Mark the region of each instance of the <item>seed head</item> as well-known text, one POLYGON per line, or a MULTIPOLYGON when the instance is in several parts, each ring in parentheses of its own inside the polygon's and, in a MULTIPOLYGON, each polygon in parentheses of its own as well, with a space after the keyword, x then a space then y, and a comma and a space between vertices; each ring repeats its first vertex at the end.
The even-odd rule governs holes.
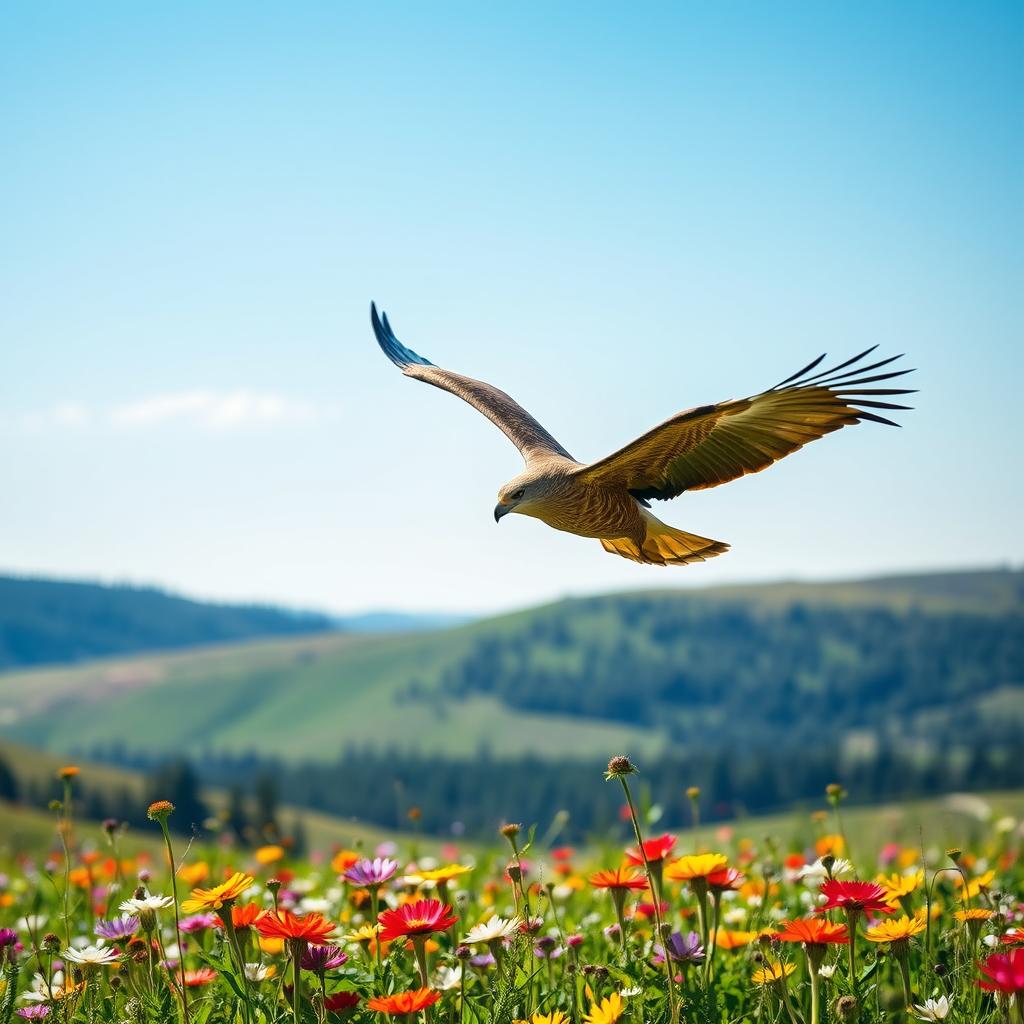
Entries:
POLYGON ((855 1020, 859 1012, 858 1000, 853 995, 843 995, 836 1001, 835 1006, 836 1015, 839 1020, 846 1022, 855 1020))
POLYGON ((159 800, 150 804, 147 810, 147 816, 150 820, 163 823, 174 812, 175 808, 171 802, 166 800, 159 800))
POLYGON ((639 771, 632 763, 628 757, 624 755, 617 755, 610 759, 607 770, 605 774, 605 779, 610 780, 627 776, 631 774, 635 774, 639 771))
POLYGON ((502 825, 500 831, 501 835, 508 839, 514 838, 520 833, 522 826, 517 823, 507 823, 502 825))

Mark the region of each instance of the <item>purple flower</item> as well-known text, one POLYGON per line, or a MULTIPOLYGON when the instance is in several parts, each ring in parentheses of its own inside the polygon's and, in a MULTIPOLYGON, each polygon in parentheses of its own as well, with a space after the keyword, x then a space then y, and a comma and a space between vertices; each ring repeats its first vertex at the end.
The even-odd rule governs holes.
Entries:
POLYGON ((672 933, 664 946, 657 944, 653 947, 659 954, 654 958, 656 963, 664 963, 666 947, 669 957, 673 962, 687 964, 702 964, 706 956, 698 933, 692 931, 684 935, 678 932, 672 933))
POLYGON ((470 958, 469 963, 472 967, 482 972, 488 968, 495 965, 496 961, 492 953, 489 952, 476 955, 470 958))
POLYGON ((43 1020, 50 1014, 50 1007, 43 1004, 37 1004, 28 1007, 20 1008, 15 1011, 18 1016, 24 1019, 31 1020, 43 1020))
POLYGON ((357 886, 365 888, 375 888, 382 885, 394 876, 398 868, 398 862, 390 858, 377 857, 372 860, 366 859, 359 860, 348 869, 343 876, 345 880, 357 886))
POLYGON ((302 969, 319 974, 323 974, 330 970, 337 969, 346 963, 349 956, 335 945, 309 945, 302 954, 300 965, 302 969))
POLYGON ((8 946, 14 946, 17 942, 17 935, 14 930, 7 928, 0 928, 0 950, 8 946))
POLYGON ((111 941, 117 942, 132 937, 140 928, 140 919, 136 916, 125 915, 108 921, 98 921, 94 928, 94 933, 98 936, 111 941))
POLYGON ((179 930, 187 934, 205 930, 216 926, 218 919, 216 915, 209 913, 200 913, 185 918, 180 921, 179 930))
POLYGON ((557 945, 557 941, 553 936, 546 935, 538 938, 535 944, 534 953, 537 958, 553 960, 558 958, 564 953, 564 949, 557 945))

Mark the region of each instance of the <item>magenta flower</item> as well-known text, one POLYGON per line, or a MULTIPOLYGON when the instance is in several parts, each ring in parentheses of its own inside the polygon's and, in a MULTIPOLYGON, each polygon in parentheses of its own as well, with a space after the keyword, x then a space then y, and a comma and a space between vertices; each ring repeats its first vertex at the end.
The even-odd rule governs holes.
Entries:
POLYGON ((179 927, 180 931, 187 934, 202 931, 216 926, 218 922, 218 918, 215 914, 207 913, 200 913, 181 919, 179 927))
POLYGON ((327 944, 328 945, 310 945, 304 950, 300 963, 302 969, 321 975, 330 970, 338 969, 348 961, 348 955, 336 946, 327 944))
POLYGON ((136 916, 125 915, 108 921, 98 921, 94 928, 94 933, 101 938, 116 942, 129 938, 139 930, 141 920, 136 916))
POLYGON ((28 1007, 20 1008, 15 1011, 18 1016, 27 1020, 43 1020, 50 1014, 50 1007, 44 1004, 37 1004, 28 1007))
POLYGON ((358 861, 345 871, 343 878, 352 884, 362 888, 376 888, 382 885, 394 876, 398 868, 398 862, 390 858, 377 857, 372 860, 364 859, 358 861))

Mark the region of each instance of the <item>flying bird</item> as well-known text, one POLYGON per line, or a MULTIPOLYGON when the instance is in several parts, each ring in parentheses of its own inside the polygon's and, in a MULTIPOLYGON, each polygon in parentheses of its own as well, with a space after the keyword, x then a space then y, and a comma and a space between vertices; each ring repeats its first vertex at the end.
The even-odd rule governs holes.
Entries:
POLYGON ((692 534, 663 523, 650 512, 650 500, 670 500, 685 492, 711 488, 765 468, 828 433, 865 420, 892 426, 899 425, 873 411, 910 409, 887 400, 893 396, 915 393, 912 389, 864 387, 912 373, 908 368, 864 376, 894 362, 900 355, 864 364, 877 345, 831 368, 818 371, 825 354, 771 388, 751 397, 702 406, 678 413, 606 457, 589 464, 579 463, 540 423, 508 395, 488 384, 439 367, 404 346, 396 337, 387 318, 371 304, 371 322, 381 349, 404 374, 455 394, 487 417, 518 447, 526 469, 500 489, 494 515, 496 522, 512 512, 537 518, 558 530, 599 540, 606 551, 644 564, 679 565, 705 560, 728 551, 728 544, 692 534))

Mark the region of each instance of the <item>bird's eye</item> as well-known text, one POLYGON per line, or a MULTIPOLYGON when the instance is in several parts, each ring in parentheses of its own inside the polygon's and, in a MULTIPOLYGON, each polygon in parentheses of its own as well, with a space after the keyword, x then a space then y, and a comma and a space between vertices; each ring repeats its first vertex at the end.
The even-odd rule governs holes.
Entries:
POLYGON ((519 489, 511 495, 512 500, 519 500, 523 498, 525 491, 524 489, 519 489))

